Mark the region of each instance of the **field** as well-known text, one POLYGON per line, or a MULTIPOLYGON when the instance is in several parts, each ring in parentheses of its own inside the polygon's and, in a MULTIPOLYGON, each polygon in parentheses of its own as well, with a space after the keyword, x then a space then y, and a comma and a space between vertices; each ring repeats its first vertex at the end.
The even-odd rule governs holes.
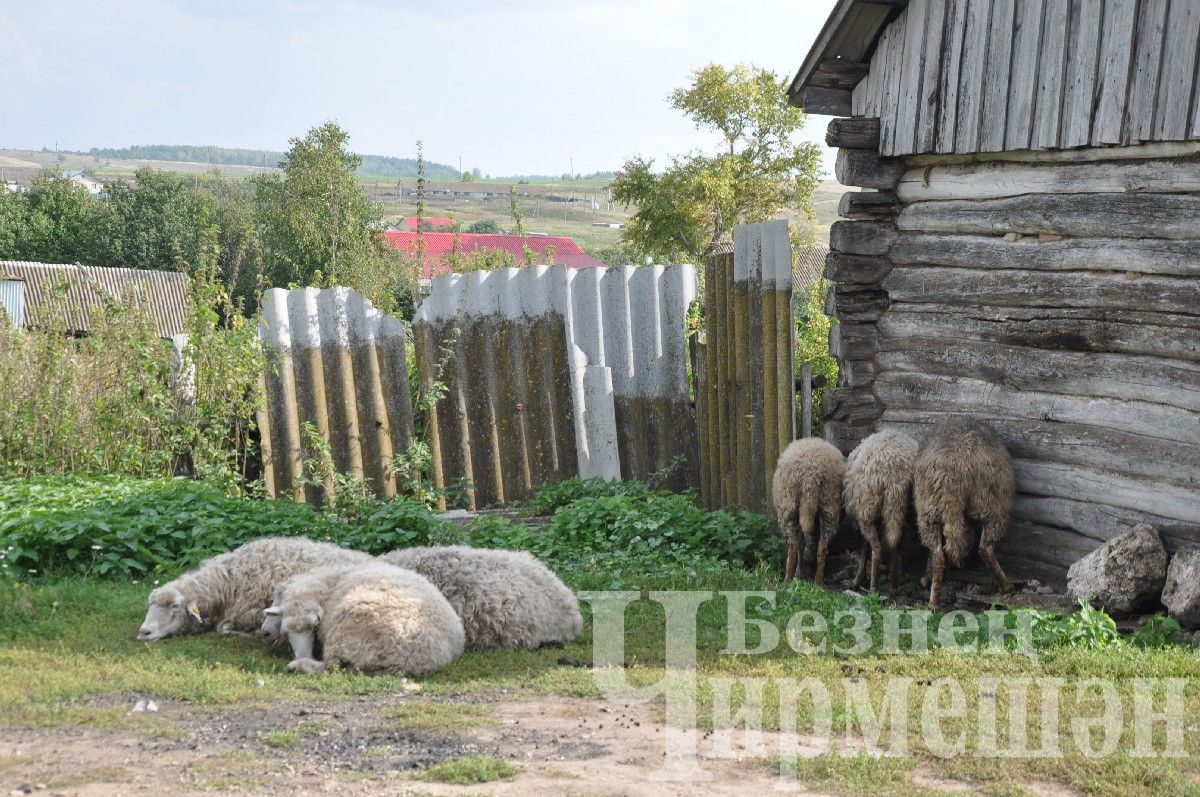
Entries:
MULTIPOLYGON (((171 566, 130 581, 60 573, 20 580, 0 576, 0 790, 96 794, 139 792, 198 794, 232 790, 252 793, 625 795, 767 793, 782 787, 809 795, 1184 795, 1200 793, 1198 657, 1188 646, 1116 637, 1110 621, 1095 612, 1060 618, 1037 614, 1028 649, 983 648, 989 634, 962 633, 964 615, 930 618, 938 643, 925 652, 908 636, 894 649, 880 629, 905 604, 800 582, 779 584, 778 545, 752 538, 765 560, 748 566, 726 553, 707 554, 690 521, 672 528, 679 499, 628 486, 588 487, 586 483, 540 495, 528 511, 555 511, 553 518, 477 519, 465 531, 476 545, 533 545, 585 599, 585 633, 563 647, 526 651, 471 651, 442 671, 417 680, 339 672, 304 677, 283 671, 287 659, 252 638, 203 634, 143 644, 133 639, 151 587, 170 576, 171 566), (642 513, 638 539, 595 536, 596 510, 613 502, 642 513), (1179 686, 1172 720, 1139 725, 1140 679, 1158 679, 1153 706, 1161 712, 1172 683, 1179 686), (695 628, 694 665, 664 667, 682 628, 695 628), (831 696, 827 709, 787 692, 799 682, 831 696), (660 769, 681 766, 705 783, 662 779, 660 769), (1123 713, 1115 726, 1096 725, 1112 699, 1123 713), (1058 696, 1051 712, 1035 698, 1053 686, 1058 696), (866 623, 865 643, 839 616, 866 623), (961 707, 949 701, 956 683, 967 692, 961 707), (945 628, 957 629, 960 648, 945 642, 945 628), (827 632, 810 632, 816 616, 828 620, 827 632), (800 638, 789 634, 798 616, 806 618, 800 638), (928 732, 929 717, 941 718, 939 735, 928 732), (767 599, 736 597, 762 589, 767 599), (731 609, 745 600, 745 621, 731 609), (982 735, 990 720, 996 738, 982 735)), ((108 515, 87 486, 74 490, 59 536, 65 541, 108 529, 116 540, 127 515, 108 515)), ((0 505, 0 540, 34 521, 40 529, 68 503, 0 505)), ((121 512, 162 517, 152 492, 144 502, 125 504, 121 512)), ((189 511, 229 512, 211 501, 189 511)), ((740 551, 737 533, 749 517, 722 543, 740 551)))

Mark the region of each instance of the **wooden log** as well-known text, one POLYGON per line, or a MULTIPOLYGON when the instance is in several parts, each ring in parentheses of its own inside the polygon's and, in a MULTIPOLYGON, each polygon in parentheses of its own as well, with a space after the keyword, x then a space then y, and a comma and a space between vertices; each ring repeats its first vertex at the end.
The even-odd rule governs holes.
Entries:
POLYGON ((843 148, 862 149, 878 151, 880 131, 880 120, 874 117, 870 118, 851 117, 832 119, 827 128, 825 139, 828 146, 832 148, 843 148))
POLYGON ((1021 390, 1007 385, 961 376, 909 373, 881 370, 873 381, 872 392, 887 409, 908 409, 949 413, 968 412, 984 417, 1008 417, 1081 424, 1131 433, 1146 437, 1200 445, 1200 431, 1194 412, 1156 403, 1054 393, 1043 390, 1021 390))
POLYGON ((851 191, 843 194, 839 202, 838 213, 841 217, 852 219, 877 219, 883 217, 891 218, 901 209, 901 205, 894 193, 889 191, 851 191))
POLYGON ((803 99, 801 105, 807 113, 821 115, 849 116, 852 112, 852 99, 850 89, 845 89, 813 86, 809 86, 804 89, 803 99))
POLYGON ((872 426, 882 414, 883 407, 871 391, 842 386, 826 392, 824 399, 824 415, 826 419, 866 428, 872 426))
POLYGON ((885 190, 889 190, 895 187, 904 172, 903 160, 894 158, 881 158, 874 150, 841 148, 838 152, 835 163, 835 175, 837 180, 844 185, 885 190))
POLYGON ((810 78, 810 85, 846 89, 854 89, 869 72, 869 65, 865 63, 838 59, 827 59, 820 62, 810 78))
POLYGON ((1122 353, 1200 362, 1200 316, 1086 308, 973 307, 969 309, 941 304, 895 303, 877 323, 882 333, 888 339, 916 337, 955 338, 1045 349, 1122 353))
POLYGON ((1174 549, 1184 542, 1200 542, 1200 527, 1156 514, 1146 508, 1135 510, 1078 500, 1071 497, 1018 494, 1014 503, 1013 517, 1037 520, 1050 525, 1077 530, 1079 534, 1102 543, 1140 523, 1149 523, 1161 533, 1169 548, 1174 549))
POLYGON ((937 265, 967 268, 1044 270, 1052 271, 1101 270, 1175 276, 1200 277, 1200 239, 1180 240, 1102 238, 1066 238, 1059 241, 1039 243, 1033 237, 1011 242, 998 236, 912 233, 903 232, 889 251, 889 260, 898 265, 937 265))
POLYGON ((839 377, 846 386, 853 388, 868 388, 872 383, 879 370, 873 360, 849 359, 839 360, 839 377))
MULTIPOLYGON (((1129 432, 1086 425, 1034 419, 990 416, 985 418, 1014 457, 1086 466, 1126 476, 1159 481, 1196 491, 1200 501, 1200 445, 1146 437, 1129 432)), ((887 406, 881 420, 882 424, 903 424, 908 428, 925 428, 946 417, 947 413, 916 408, 887 406)), ((973 416, 972 408, 964 406, 962 416, 973 416)))
POLYGON ((832 326, 830 332, 830 352, 842 360, 871 360, 879 349, 882 335, 874 324, 848 323, 843 322, 832 326))
POLYGON ((832 252, 826 257, 824 273, 824 277, 837 282, 861 285, 873 285, 879 283, 893 267, 889 258, 846 254, 839 252, 832 252))
POLYGON ((905 203, 938 200, 977 200, 1034 194, 1129 193, 1191 193, 1200 191, 1200 161, 1180 158, 1168 159, 1159 158, 1111 162, 1060 163, 994 162, 927 167, 906 170, 895 190, 897 197, 905 203))
POLYGON ((896 265, 881 283, 893 301, 940 303, 964 305, 1124 309, 1140 311, 1150 308, 1166 313, 1195 314, 1200 304, 1200 281, 1192 278, 1157 276, 1125 275, 1114 272, 1041 272, 1021 270, 988 271, 969 269, 896 265))
POLYGON ((891 304, 890 296, 878 287, 864 288, 859 286, 837 284, 830 290, 826 313, 845 323, 856 322, 874 323, 881 317, 891 304))
POLYGON ((1036 494, 1072 498, 1143 512, 1152 506, 1155 513, 1171 519, 1193 524, 1200 524, 1200 502, 1196 491, 1152 481, 1135 479, 1079 466, 1016 458, 1014 468, 1020 490, 1036 494))
POLYGON ((901 230, 988 234, 1024 233, 1090 237, 1200 239, 1200 194, 1120 194, 1098 193, 1073 195, 1036 195, 975 201, 920 202, 906 206, 896 222, 901 230))
POLYGON ((890 222, 876 221, 836 221, 830 226, 830 251, 862 255, 881 256, 886 254, 897 238, 896 226, 890 222))
POLYGON ((1119 354, 1045 350, 958 339, 912 338, 878 340, 878 329, 864 325, 838 325, 847 328, 841 332, 841 345, 845 359, 870 359, 856 354, 866 351, 877 351, 876 360, 883 369, 978 379, 1023 390, 1138 401, 1143 400, 1200 413, 1200 366, 1176 360, 1119 354), (876 336, 846 334, 857 329, 870 329, 876 336))

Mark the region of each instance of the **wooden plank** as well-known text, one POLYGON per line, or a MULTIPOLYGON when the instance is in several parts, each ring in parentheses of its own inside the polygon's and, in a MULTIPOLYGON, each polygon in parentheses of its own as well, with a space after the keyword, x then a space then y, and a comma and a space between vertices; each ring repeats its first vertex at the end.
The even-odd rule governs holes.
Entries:
POLYGON ((1067 52, 1067 65, 1060 145, 1064 147, 1086 146, 1090 142, 1094 105, 1095 85, 1100 52, 1100 40, 1103 11, 1102 0, 1071 0, 1070 41, 1067 52))
POLYGON ((847 116, 852 113, 851 90, 814 86, 805 87, 803 98, 803 107, 806 112, 812 114, 847 116))
POLYGON ((1048 349, 1118 353, 1177 359, 1200 364, 1200 316, 1085 308, 963 307, 946 304, 895 302, 877 324, 885 338, 896 340, 911 337, 959 338, 966 340, 1048 349))
POLYGON ((1066 56, 1066 45, 1070 30, 1068 19, 1069 4, 1063 0, 1052 0, 1044 6, 1040 61, 1037 74, 1037 90, 1035 103, 1031 147, 1035 149, 1050 149, 1059 147, 1060 123, 1063 109, 1066 56))
POLYGON ((1067 194, 1141 192, 1146 193, 1200 193, 1200 159, 1147 159, 1125 161, 1045 164, 1002 162, 927 167, 905 171, 895 189, 898 197, 906 203, 931 200, 984 199, 1034 194, 1067 194))
POLYGON ((1135 144, 1153 138, 1153 123, 1169 0, 1141 0, 1137 24, 1137 35, 1134 47, 1133 67, 1126 104, 1122 143, 1135 144))
POLYGON ((1031 142, 1033 116, 1039 71, 1041 35, 1043 16, 1043 0, 1016 0, 1011 66, 1011 80, 1008 93, 1005 126, 1005 150, 1029 149, 1031 142))
POLYGON ((880 123, 878 118, 874 117, 864 118, 836 118, 831 120, 827 128, 825 139, 827 146, 835 148, 849 148, 866 149, 878 151, 880 136, 880 123))
POLYGON ((968 0, 947 0, 946 18, 943 28, 942 60, 940 65, 938 126, 935 150, 940 153, 955 152, 956 127, 958 108, 958 89, 968 5, 968 0))
POLYGON ((896 128, 890 151, 885 154, 896 155, 915 153, 917 122, 920 112, 920 99, 925 52, 926 16, 931 3, 927 0, 911 0, 906 12, 900 71, 899 102, 897 109, 896 128))
POLYGON ((865 79, 852 90, 851 97, 851 105, 852 113, 855 117, 868 115, 867 110, 867 105, 868 81, 865 79))
POLYGON ((974 201, 919 202, 906 206, 898 216, 897 226, 903 230, 939 232, 993 234, 1020 233, 1096 237, 1200 239, 1200 194, 1102 194, 1036 195, 974 201))
POLYGON ((1037 243, 1036 238, 1023 238, 1019 241, 1007 241, 1003 237, 974 235, 905 233, 901 234, 888 254, 894 263, 904 265, 927 264, 968 268, 1045 270, 1052 271, 1098 270, 1147 274, 1200 277, 1200 240, 1177 240, 1097 238, 1065 238, 1059 241, 1037 243))
POLYGON ((1069 163, 1092 162, 1111 162, 1154 158, 1189 157, 1200 155, 1200 139, 1182 142, 1149 142, 1127 147, 1100 146, 1065 150, 1007 150, 995 153, 954 155, 950 154, 915 154, 904 159, 910 168, 932 166, 960 165, 984 162, 1069 163))
POLYGON ((1004 149, 1008 94, 1011 81, 1011 63, 1015 17, 1015 0, 993 0, 983 82, 981 124, 979 150, 983 152, 992 152, 1004 149))
MULTIPOLYGON (((1072 424, 1025 418, 989 417, 986 421, 1014 457, 1090 467, 1129 477, 1158 480, 1168 484, 1200 491, 1200 446, 1140 436, 1121 430, 1112 430, 1081 424, 1072 424)), ((881 420, 885 423, 929 425, 946 417, 946 413, 935 412, 912 406, 888 406, 881 420)), ((963 407, 961 414, 971 416, 973 407, 963 407)))
POLYGON ((1182 140, 1188 136, 1189 112, 1197 70, 1196 58, 1200 34, 1200 3, 1190 0, 1183 2, 1177 1, 1170 3, 1159 79, 1153 131, 1155 140, 1182 140))
POLYGON ((885 69, 883 73, 884 87, 883 101, 880 112, 881 126, 880 153, 886 155, 892 154, 895 138, 896 122, 900 97, 902 51, 907 13, 903 13, 888 26, 886 42, 885 69))
POLYGON ((968 4, 957 96, 957 112, 954 153, 979 153, 980 127, 983 118, 984 71, 988 58, 988 50, 992 0, 973 0, 968 4))
MULTIPOLYGON (((1120 354, 1052 350, 951 338, 911 337, 900 339, 885 339, 877 343, 864 333, 853 342, 864 349, 879 346, 875 358, 881 369, 971 378, 1000 383, 1017 389, 1126 400, 1143 400, 1200 413, 1200 365, 1177 360, 1120 354)), ((871 359, 867 357, 848 357, 852 359, 871 359)), ((848 338, 843 333, 843 347, 848 338)))
POLYGON ((884 190, 889 190, 895 187, 905 170, 903 159, 881 157, 872 149, 857 149, 839 148, 835 163, 835 178, 844 185, 884 190))
POLYGON ((1049 422, 1075 423, 1130 433, 1161 440, 1200 444, 1200 430, 1191 411, 1156 403, 1052 393, 1044 390, 1019 390, 1009 385, 975 378, 883 370, 878 374, 872 387, 873 394, 888 408, 902 407, 947 413, 963 412, 969 406, 973 413, 982 417, 1005 417, 1039 419, 1049 422))
POLYGON ((1134 279, 1112 272, 1039 272, 1024 270, 959 269, 927 266, 895 266, 881 284, 894 301, 952 304, 961 305, 1090 308, 1146 310, 1195 316, 1200 313, 1200 280, 1189 278, 1144 276, 1134 279))
POLYGON ((1100 41, 1099 68, 1097 91, 1098 96, 1090 140, 1092 144, 1115 144, 1121 142, 1137 24, 1138 0, 1106 0, 1104 7, 1103 29, 1100 41))
POLYGON ((939 0, 928 4, 924 34, 923 72, 917 104, 917 119, 914 152, 926 153, 935 151, 938 129, 939 105, 939 89, 941 74, 943 32, 949 4, 946 0, 939 0))

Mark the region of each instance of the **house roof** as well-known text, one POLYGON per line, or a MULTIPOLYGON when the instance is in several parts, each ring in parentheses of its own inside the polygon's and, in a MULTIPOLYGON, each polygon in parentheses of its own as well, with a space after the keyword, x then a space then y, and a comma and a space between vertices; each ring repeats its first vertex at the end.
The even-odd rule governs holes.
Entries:
MULTIPOLYGON (((441 227, 450 227, 454 225, 454 220, 448 217, 422 217, 422 221, 428 224, 434 229, 441 227)), ((414 216, 405 216, 400 221, 412 231, 416 231, 418 227, 418 217, 414 216)))
POLYGON ((813 282, 822 277, 824 271, 825 259, 831 249, 825 244, 815 244, 811 246, 800 247, 796 253, 793 269, 793 284, 796 291, 806 290, 813 282))
POLYGON ((24 280, 24 323, 51 310, 61 312, 69 330, 76 333, 87 333, 90 329, 90 313, 110 300, 147 302, 160 337, 169 337, 182 333, 187 312, 188 280, 185 273, 124 268, 40 263, 36 262, 0 260, 0 276, 24 280), (65 294, 59 294, 60 286, 65 286, 65 294))
POLYGON ((851 91, 866 74, 872 53, 880 35, 888 23, 908 4, 908 0, 838 0, 788 89, 789 101, 810 113, 851 116, 851 91))
MULTIPOLYGON (((519 263, 523 262, 523 247, 527 244, 534 252, 539 264, 545 262, 548 248, 553 247, 553 255, 555 263, 579 269, 600 267, 604 264, 588 255, 583 250, 573 239, 567 236, 546 236, 536 235, 525 238, 516 235, 433 232, 423 233, 425 247, 425 262, 421 277, 428 278, 438 274, 450 273, 451 269, 445 258, 452 253, 457 236, 459 251, 464 254, 480 251, 491 251, 498 250, 510 253, 519 263)), ((392 230, 387 233, 388 240, 397 248, 410 252, 415 249, 417 232, 392 230)))

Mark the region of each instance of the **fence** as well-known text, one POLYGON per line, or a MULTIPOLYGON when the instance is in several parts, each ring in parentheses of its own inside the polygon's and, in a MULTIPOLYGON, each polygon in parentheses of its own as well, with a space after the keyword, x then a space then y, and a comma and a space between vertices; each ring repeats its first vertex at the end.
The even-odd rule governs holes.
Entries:
POLYGON ((302 426, 309 424, 327 442, 337 471, 366 480, 377 496, 394 497, 397 483, 388 466, 395 455, 407 452, 412 442, 412 413, 406 359, 405 331, 401 322, 373 307, 369 301, 348 288, 282 290, 277 288, 264 292, 260 335, 268 354, 264 385, 267 402, 259 417, 264 477, 267 495, 319 503, 322 491, 316 486, 304 484, 304 458, 315 453, 306 449, 302 426))
POLYGON ((692 343, 697 381, 697 407, 700 447, 700 482, 702 498, 712 507, 734 504, 758 511, 768 510, 771 479, 778 456, 795 435, 794 333, 791 308, 792 284, 791 247, 785 220, 735 227, 733 246, 713 254, 706 268, 705 293, 705 336, 692 343))
POLYGON ((435 277, 430 297, 422 305, 413 324, 418 365, 427 389, 440 381, 448 390, 426 419, 433 457, 432 478, 438 488, 463 483, 470 507, 523 499, 542 483, 574 475, 641 479, 683 457, 683 465, 666 483, 675 487, 694 486, 697 463, 696 427, 688 393, 684 329, 685 315, 696 294, 696 274, 691 266, 657 266, 575 270, 559 265, 435 277))

